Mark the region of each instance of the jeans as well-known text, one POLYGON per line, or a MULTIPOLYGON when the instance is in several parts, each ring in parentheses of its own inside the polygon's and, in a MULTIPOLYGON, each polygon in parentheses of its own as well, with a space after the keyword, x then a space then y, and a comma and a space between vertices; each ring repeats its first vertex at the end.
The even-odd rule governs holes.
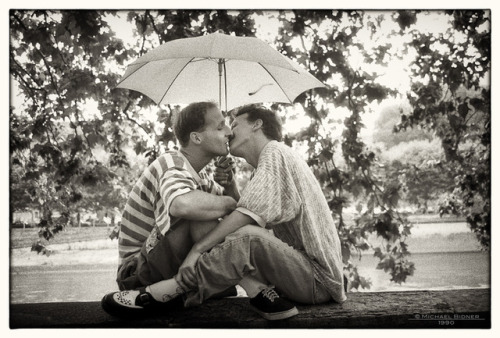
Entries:
POLYGON ((247 225, 226 237, 225 241, 201 256, 196 267, 198 282, 198 290, 189 292, 185 302, 186 306, 200 305, 203 301, 233 285, 238 284, 244 277, 249 277, 267 285, 272 285, 288 299, 297 302, 307 304, 317 304, 331 300, 331 296, 323 286, 315 280, 312 266, 306 255, 283 242, 263 228, 252 225, 247 225))
MULTIPOLYGON (((149 253, 144 244, 139 256, 135 259, 122 266, 118 273, 117 282, 120 290, 127 290, 134 289, 172 278, 177 274, 180 266, 193 246, 191 227, 193 223, 197 226, 205 226, 210 228, 216 225, 202 222, 181 221, 174 226, 156 245, 149 253)), ((254 296, 268 286, 250 276, 231 286, 238 284, 246 291, 248 295, 254 296)))
POLYGON ((146 249, 146 244, 144 244, 137 258, 131 260, 120 267, 117 277, 117 282, 120 290, 127 290, 134 289, 152 284, 159 281, 172 278, 177 273, 180 266, 192 247, 194 243, 191 238, 190 233, 189 221, 179 221, 149 253, 146 249))

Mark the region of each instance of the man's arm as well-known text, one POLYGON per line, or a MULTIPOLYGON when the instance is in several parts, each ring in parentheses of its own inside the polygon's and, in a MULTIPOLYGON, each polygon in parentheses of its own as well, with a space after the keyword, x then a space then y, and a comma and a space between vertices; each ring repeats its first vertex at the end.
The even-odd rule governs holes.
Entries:
POLYGON ((170 205, 169 212, 172 216, 189 220, 205 221, 218 219, 226 215, 235 209, 237 203, 235 199, 229 196, 219 196, 198 190, 194 190, 187 193, 175 197, 170 205))
POLYGON ((192 250, 201 254, 207 251, 224 240, 226 236, 244 226, 250 224, 254 224, 256 223, 251 217, 236 210, 230 214, 223 219, 216 227, 205 236, 196 243, 193 246, 192 250))
POLYGON ((227 235, 246 225, 256 223, 251 217, 236 210, 227 216, 211 231, 194 245, 182 264, 179 269, 176 279, 183 289, 194 289, 197 285, 197 281, 195 271, 195 265, 202 253, 206 252, 216 245, 224 240, 227 235))

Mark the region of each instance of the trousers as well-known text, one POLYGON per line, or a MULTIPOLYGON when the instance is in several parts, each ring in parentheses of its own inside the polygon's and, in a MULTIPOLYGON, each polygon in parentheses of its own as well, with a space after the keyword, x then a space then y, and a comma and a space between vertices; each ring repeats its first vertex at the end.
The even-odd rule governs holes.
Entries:
POLYGON ((121 290, 129 290, 152 284, 159 281, 172 278, 177 273, 180 266, 191 249, 194 243, 190 235, 189 221, 181 221, 174 226, 156 245, 150 252, 146 251, 146 244, 143 245, 138 256, 122 264, 117 273, 117 284, 121 290))
POLYGON ((247 225, 227 236, 224 242, 215 246, 209 251, 201 255, 196 266, 196 270, 198 282, 198 289, 187 294, 185 301, 187 307, 199 305, 205 300, 248 277, 268 285, 272 285, 287 298, 293 301, 305 304, 317 304, 326 302, 332 299, 326 288, 315 279, 312 265, 304 252, 297 250, 285 243, 265 229, 254 225, 247 225))
MULTIPOLYGON (((215 226, 209 222, 193 222, 184 220, 179 222, 169 231, 165 235, 149 253, 146 249, 146 244, 143 245, 139 254, 137 257, 123 264, 118 271, 117 278, 117 283, 120 290, 129 290, 153 284, 160 281, 172 278, 177 274, 179 268, 194 244, 192 231, 193 226, 211 228, 215 226)), ((268 285, 249 277, 243 279, 238 283, 246 292, 250 296, 254 296, 268 285)))

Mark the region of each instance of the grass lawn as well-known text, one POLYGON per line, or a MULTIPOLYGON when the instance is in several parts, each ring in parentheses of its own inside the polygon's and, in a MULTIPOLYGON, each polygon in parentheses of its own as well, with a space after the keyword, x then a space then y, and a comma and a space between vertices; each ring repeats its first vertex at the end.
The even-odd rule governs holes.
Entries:
POLYGON ((74 243, 74 242, 89 241, 107 239, 111 231, 112 227, 86 227, 80 228, 74 227, 76 228, 67 228, 62 231, 55 234, 53 238, 48 241, 38 236, 39 228, 15 229, 11 229, 10 236, 10 243, 11 249, 20 248, 31 247, 36 241, 41 240, 41 243, 45 245, 51 244, 74 243))

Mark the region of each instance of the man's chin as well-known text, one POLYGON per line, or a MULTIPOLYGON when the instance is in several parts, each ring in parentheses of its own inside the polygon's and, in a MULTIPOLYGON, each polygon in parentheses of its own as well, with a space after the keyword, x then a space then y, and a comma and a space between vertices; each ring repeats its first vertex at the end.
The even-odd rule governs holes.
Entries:
POLYGON ((230 147, 229 149, 229 153, 233 156, 237 156, 240 157, 238 154, 237 150, 233 148, 230 147))

